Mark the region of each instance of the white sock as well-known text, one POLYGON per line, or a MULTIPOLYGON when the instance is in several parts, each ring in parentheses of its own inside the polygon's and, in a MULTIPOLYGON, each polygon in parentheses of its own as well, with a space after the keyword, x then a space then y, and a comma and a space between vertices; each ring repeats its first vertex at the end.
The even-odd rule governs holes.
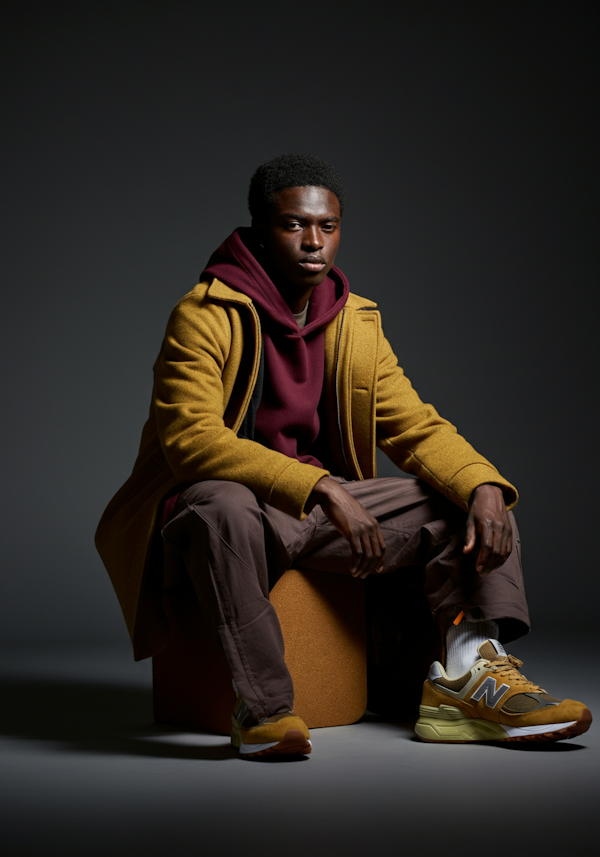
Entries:
POLYGON ((487 621, 471 622, 463 619, 458 625, 452 625, 446 635, 446 663, 445 667, 447 675, 451 678, 459 678, 469 671, 475 662, 479 659, 478 646, 489 639, 498 639, 499 631, 498 624, 494 621, 487 621))

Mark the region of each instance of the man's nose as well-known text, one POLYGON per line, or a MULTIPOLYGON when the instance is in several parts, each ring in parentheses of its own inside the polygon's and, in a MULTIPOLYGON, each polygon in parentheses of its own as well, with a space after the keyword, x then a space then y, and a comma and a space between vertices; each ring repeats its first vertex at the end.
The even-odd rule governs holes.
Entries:
POLYGON ((303 234, 303 246, 312 250, 322 249, 323 243, 320 231, 316 225, 312 226, 306 227, 303 234))

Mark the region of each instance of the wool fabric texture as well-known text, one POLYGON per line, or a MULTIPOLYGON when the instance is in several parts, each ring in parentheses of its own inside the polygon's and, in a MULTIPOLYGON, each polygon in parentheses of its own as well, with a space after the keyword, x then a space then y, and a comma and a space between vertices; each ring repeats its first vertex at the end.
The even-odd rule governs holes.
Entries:
MULTIPOLYGON (((154 383, 149 417, 143 429, 138 455, 131 474, 107 506, 96 532, 96 544, 117 592, 138 660, 158 652, 169 640, 170 631, 162 603, 162 556, 153 551, 156 520, 165 498, 183 484, 210 479, 226 479, 244 484, 261 500, 301 520, 305 515, 305 505, 315 485, 328 472, 236 435, 247 412, 259 372, 262 332, 258 312, 251 298, 216 279, 198 283, 173 309, 154 369, 154 383)), ((467 512, 470 495, 479 484, 492 483, 502 486, 509 509, 517 502, 517 490, 430 405, 422 402, 407 378, 382 331, 380 317, 375 302, 351 293, 343 310, 326 326, 324 342, 325 356, 321 430, 333 471, 349 479, 359 480, 376 476, 376 444, 399 468, 422 479, 467 512)))

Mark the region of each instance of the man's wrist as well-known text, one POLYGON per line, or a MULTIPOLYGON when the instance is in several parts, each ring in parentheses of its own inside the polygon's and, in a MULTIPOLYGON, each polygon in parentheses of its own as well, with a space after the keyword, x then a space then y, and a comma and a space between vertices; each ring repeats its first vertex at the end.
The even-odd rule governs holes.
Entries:
POLYGON ((337 484, 327 476, 323 476, 314 486, 305 504, 305 510, 308 514, 316 505, 320 505, 322 501, 329 495, 331 490, 330 486, 337 484))
POLYGON ((330 486, 334 481, 329 476, 325 475, 317 481, 313 488, 313 493, 324 494, 328 492, 330 486))
POLYGON ((501 487, 494 483, 483 483, 474 489, 469 500, 468 506, 470 507, 476 496, 477 492, 482 493, 480 489, 494 489, 499 492, 504 500, 504 493, 501 487))

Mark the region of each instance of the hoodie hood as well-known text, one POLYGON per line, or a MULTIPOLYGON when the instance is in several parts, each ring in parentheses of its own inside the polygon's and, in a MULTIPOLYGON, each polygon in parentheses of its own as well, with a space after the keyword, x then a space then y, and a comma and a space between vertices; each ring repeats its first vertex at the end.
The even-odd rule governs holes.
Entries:
POLYGON ((321 463, 311 452, 320 431, 318 408, 322 390, 324 367, 324 329, 342 310, 349 295, 349 284, 343 273, 334 265, 323 282, 313 290, 309 303, 307 323, 301 330, 291 310, 253 252, 252 229, 238 227, 211 256, 201 278, 206 281, 215 278, 250 297, 255 305, 261 319, 263 342, 264 371, 262 391, 251 438, 300 462, 322 467, 321 463))
POLYGON ((247 295, 253 300, 263 323, 275 335, 288 334, 306 337, 322 329, 343 309, 349 295, 349 283, 342 271, 333 266, 324 281, 313 290, 310 300, 307 324, 300 332, 291 310, 253 252, 252 228, 240 227, 233 232, 212 255, 201 277, 202 280, 218 279, 227 285, 247 295))

